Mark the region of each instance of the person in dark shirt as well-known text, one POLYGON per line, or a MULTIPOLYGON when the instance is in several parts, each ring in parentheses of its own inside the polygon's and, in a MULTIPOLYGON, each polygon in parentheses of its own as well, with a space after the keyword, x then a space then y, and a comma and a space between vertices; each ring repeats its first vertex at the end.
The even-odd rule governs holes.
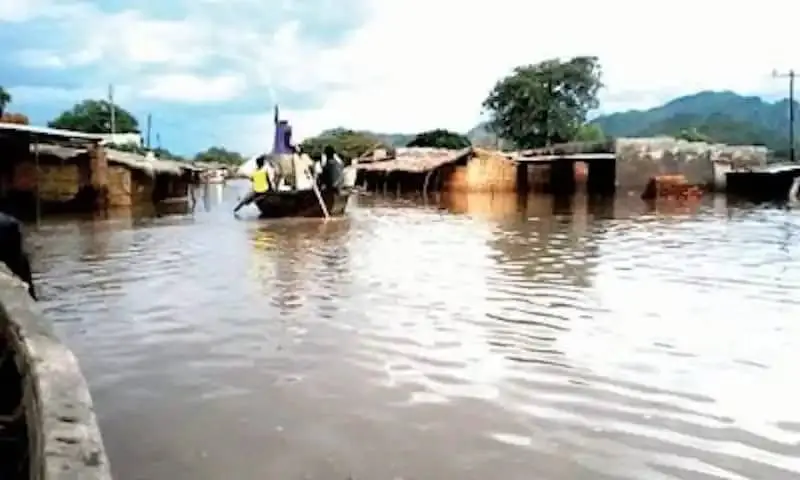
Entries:
POLYGON ((14 217, 0 212, 0 260, 8 267, 11 272, 23 281, 27 283, 30 296, 35 300, 36 296, 32 275, 29 258, 24 249, 21 223, 14 217))
POLYGON ((327 145, 324 149, 324 153, 322 161, 322 171, 319 180, 322 189, 337 189, 341 187, 344 178, 343 174, 344 164, 342 160, 331 145, 327 145))

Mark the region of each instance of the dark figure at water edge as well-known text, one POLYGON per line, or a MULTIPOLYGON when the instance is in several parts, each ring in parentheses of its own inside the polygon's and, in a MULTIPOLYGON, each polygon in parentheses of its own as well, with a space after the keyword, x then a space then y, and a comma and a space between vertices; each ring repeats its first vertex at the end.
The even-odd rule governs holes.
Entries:
POLYGON ((29 258, 24 249, 21 224, 16 218, 0 212, 0 259, 9 269, 15 275, 23 281, 27 283, 30 296, 34 299, 36 298, 29 258))
POLYGON ((267 172, 264 168, 265 160, 265 156, 261 155, 256 160, 256 169, 250 176, 252 184, 252 189, 244 197, 234 209, 234 214, 238 213, 240 209, 256 200, 260 196, 267 193, 269 190, 269 181, 267 172))

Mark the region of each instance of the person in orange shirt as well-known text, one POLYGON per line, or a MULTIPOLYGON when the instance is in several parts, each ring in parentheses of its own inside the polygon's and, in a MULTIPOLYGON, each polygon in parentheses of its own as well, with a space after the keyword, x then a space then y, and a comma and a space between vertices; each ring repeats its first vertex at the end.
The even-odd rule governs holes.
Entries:
POLYGON ((260 196, 266 194, 270 188, 269 180, 267 171, 264 168, 265 160, 265 156, 261 155, 256 160, 256 169, 250 176, 252 187, 251 191, 247 193, 243 199, 237 205, 234 210, 235 215, 240 209, 256 200, 260 196))

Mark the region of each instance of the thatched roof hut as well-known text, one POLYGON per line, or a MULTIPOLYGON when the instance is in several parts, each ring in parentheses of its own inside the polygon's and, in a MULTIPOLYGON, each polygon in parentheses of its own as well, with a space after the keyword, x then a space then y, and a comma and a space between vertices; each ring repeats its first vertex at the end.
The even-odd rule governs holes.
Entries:
POLYGON ((387 158, 357 165, 361 184, 387 190, 391 184, 398 191, 421 191, 424 196, 430 187, 436 189, 489 191, 512 190, 516 189, 516 163, 513 156, 502 152, 487 150, 471 147, 459 150, 419 147, 396 148, 387 158))
POLYGON ((426 173, 446 165, 467 159, 473 152, 472 147, 460 150, 454 150, 438 148, 418 147, 404 147, 395 149, 386 159, 365 163, 358 163, 357 168, 362 171, 375 172, 386 172, 426 173))

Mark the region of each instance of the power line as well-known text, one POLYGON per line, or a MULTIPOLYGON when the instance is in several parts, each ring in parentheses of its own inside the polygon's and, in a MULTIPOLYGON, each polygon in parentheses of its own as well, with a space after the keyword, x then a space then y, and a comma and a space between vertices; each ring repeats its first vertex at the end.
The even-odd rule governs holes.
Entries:
POLYGON ((146 146, 149 150, 151 146, 151 140, 150 142, 151 136, 152 116, 149 112, 147 116, 146 135, 146 146))
POLYGON ((780 73, 776 70, 773 71, 773 78, 789 78, 789 142, 790 162, 796 162, 795 153, 794 128, 794 113, 795 108, 794 103, 794 90, 795 72, 792 68, 788 73, 780 73))

